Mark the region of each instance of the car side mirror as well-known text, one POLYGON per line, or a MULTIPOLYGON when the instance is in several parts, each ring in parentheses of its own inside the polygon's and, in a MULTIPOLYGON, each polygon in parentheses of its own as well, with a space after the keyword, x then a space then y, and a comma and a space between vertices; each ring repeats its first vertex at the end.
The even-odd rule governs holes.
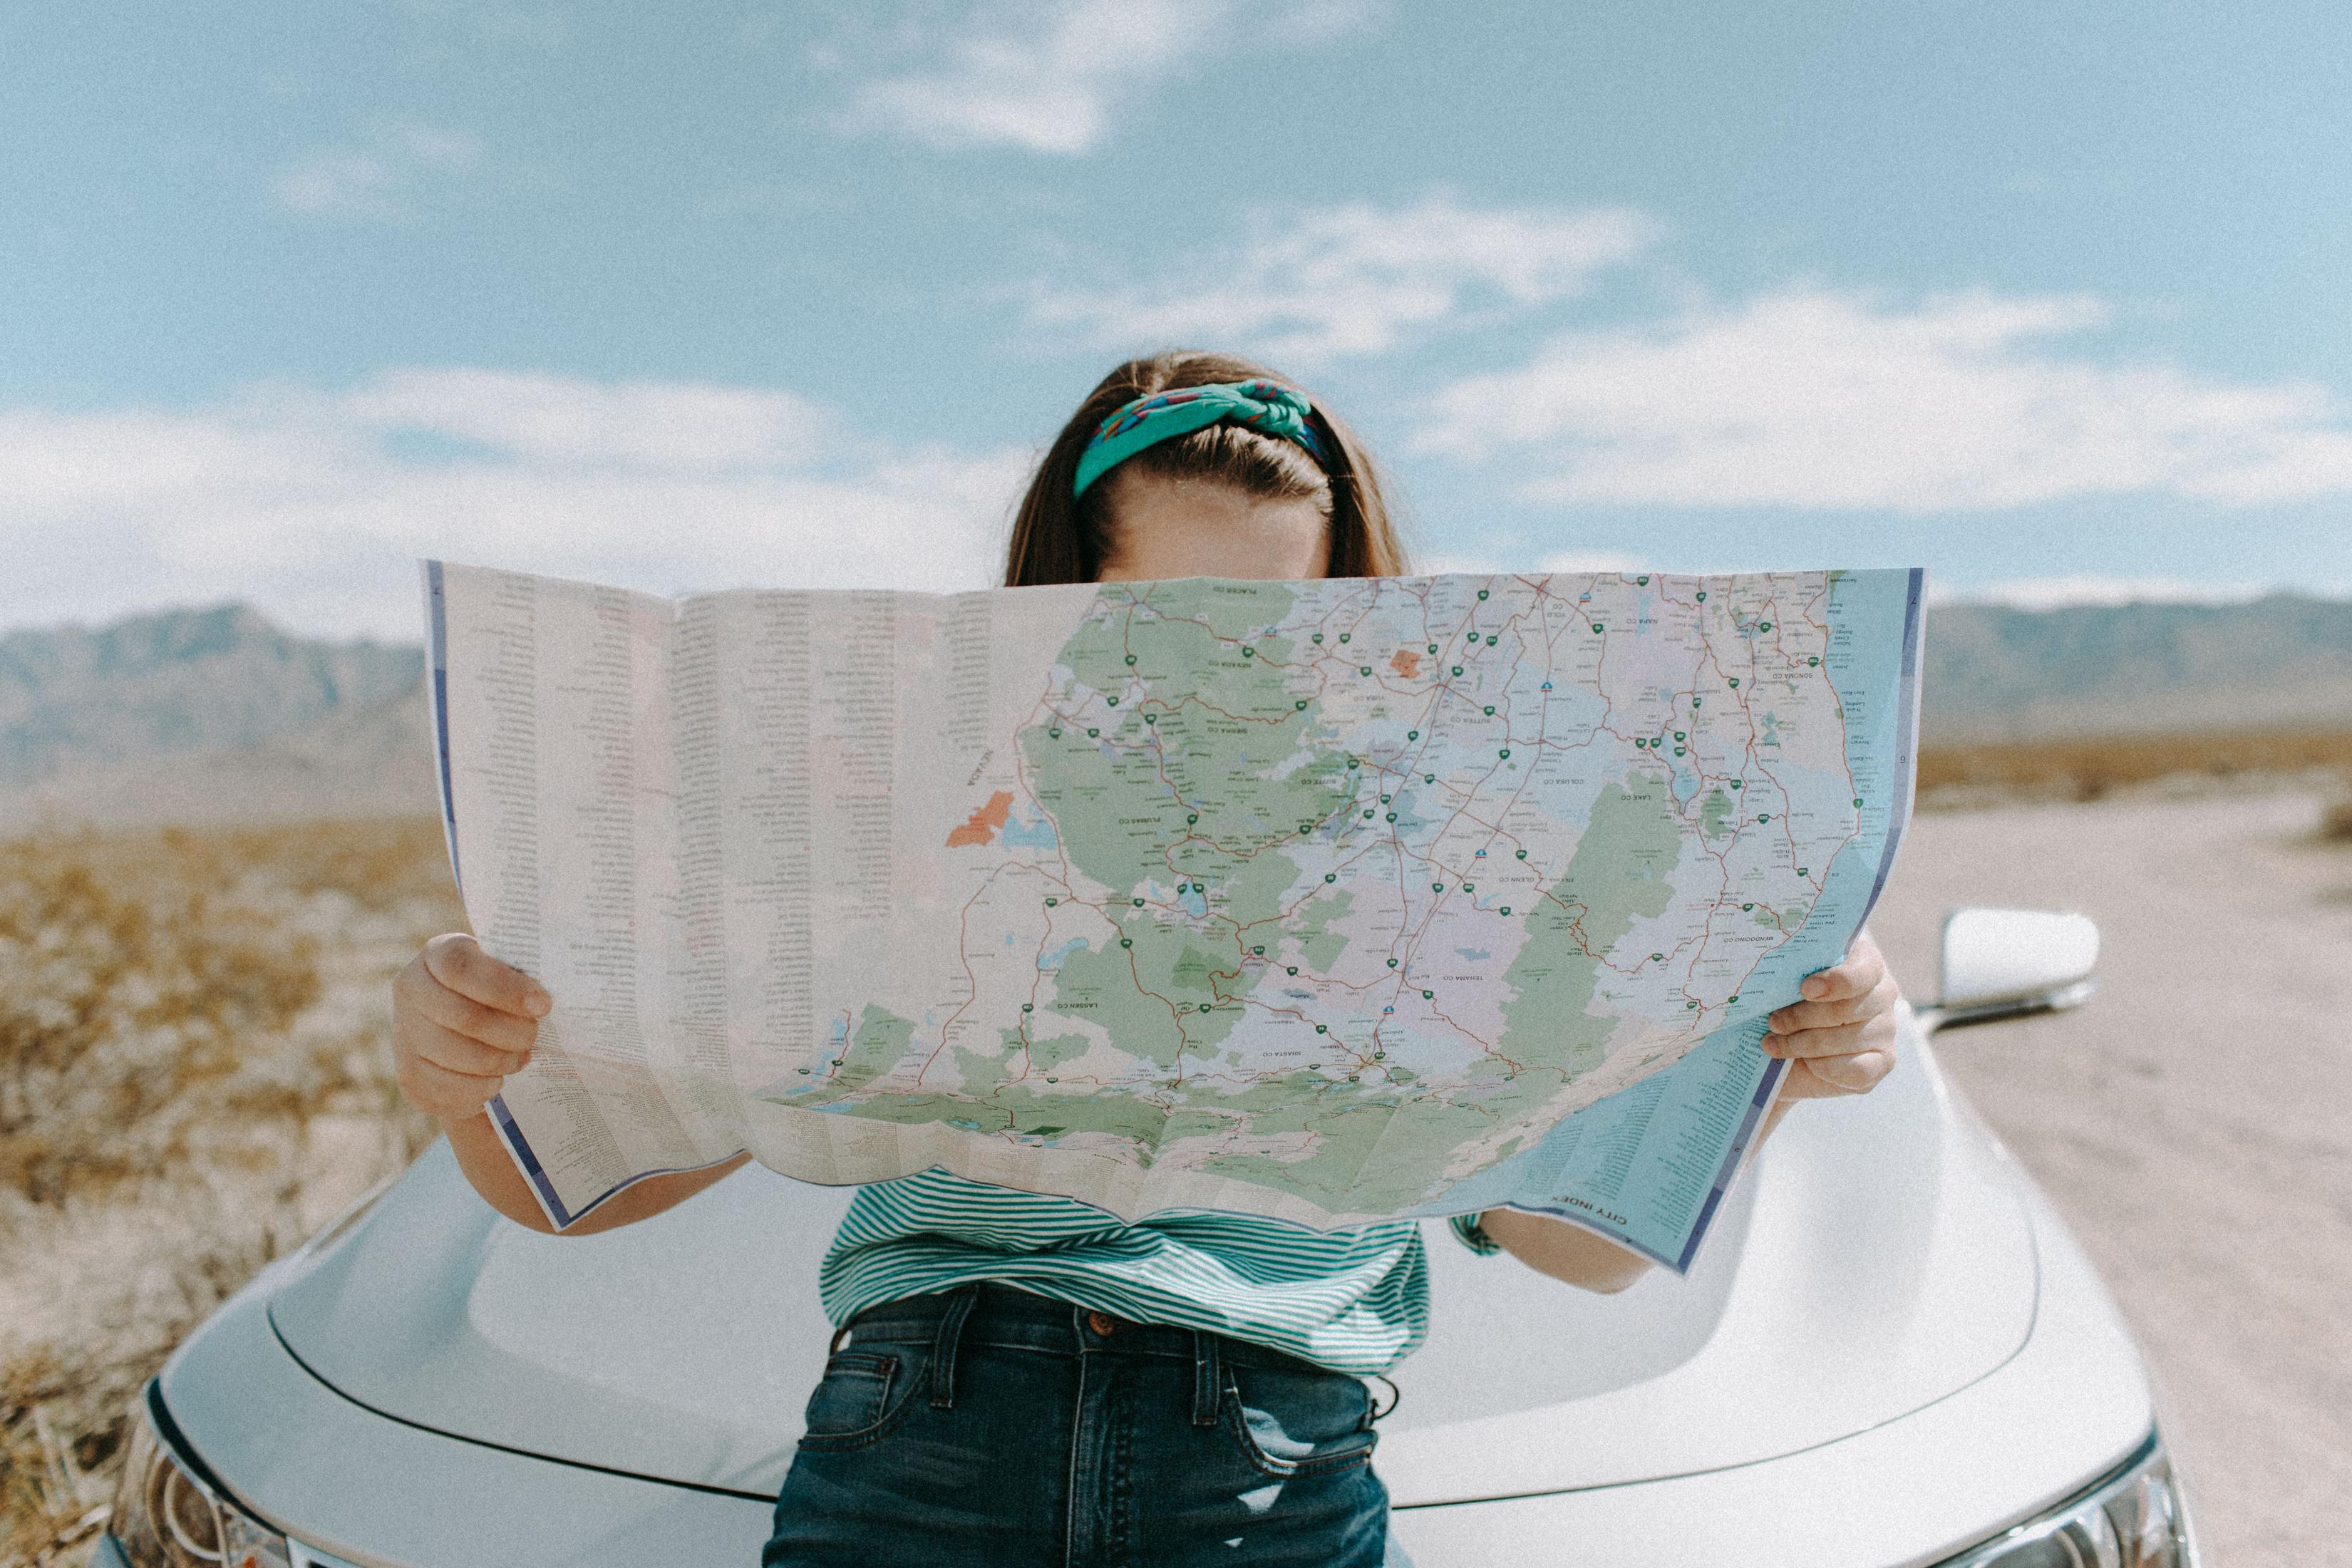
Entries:
POLYGON ((1922 1026, 1931 1029, 1957 1027, 2073 1007, 2086 1000, 2096 987, 2093 976, 2100 939, 2095 922, 2082 914, 2025 910, 1962 908, 1947 915, 1941 942, 1941 997, 1934 1007, 1921 1011, 1922 1026))

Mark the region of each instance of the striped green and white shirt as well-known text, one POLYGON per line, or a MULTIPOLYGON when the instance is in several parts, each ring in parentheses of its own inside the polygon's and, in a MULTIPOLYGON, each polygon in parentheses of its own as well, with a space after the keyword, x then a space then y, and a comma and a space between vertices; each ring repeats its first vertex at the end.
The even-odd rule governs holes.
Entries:
MULTIPOLYGON (((1135 1321, 1199 1328, 1265 1345, 1359 1377, 1387 1371, 1423 1342, 1429 1323, 1427 1264, 1417 1223, 1399 1220, 1331 1234, 1238 1213, 1186 1212, 1155 1215, 1130 1226, 1069 1198, 1017 1192, 931 1170, 859 1189, 820 1268, 820 1295, 836 1327, 877 1303, 990 1279, 1135 1321)), ((1483 1254, 1497 1250, 1470 1215, 1448 1222, 1464 1244, 1483 1254)))

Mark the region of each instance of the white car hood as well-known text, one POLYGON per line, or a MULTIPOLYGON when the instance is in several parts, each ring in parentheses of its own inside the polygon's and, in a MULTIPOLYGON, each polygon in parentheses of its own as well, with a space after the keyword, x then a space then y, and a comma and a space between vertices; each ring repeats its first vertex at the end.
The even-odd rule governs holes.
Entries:
MULTIPOLYGON (((1596 1296, 1541 1277, 1506 1257, 1476 1258, 1432 1224, 1432 1337, 1394 1374, 1402 1404, 1382 1424, 1381 1473, 1398 1505, 1502 1497, 1652 1479, 1771 1458, 1897 1418, 1986 1375, 2022 1346, 2035 1310, 2035 1259, 2018 1174, 1947 1088, 1924 1045, 1909 1037, 1899 1069, 1873 1095, 1799 1107, 1733 1191, 1687 1279, 1659 1270, 1619 1296, 1596 1296)), ((597 1237, 544 1237, 499 1219, 467 1189, 445 1143, 436 1145, 378 1204, 294 1259, 268 1308, 279 1339, 313 1374, 358 1403, 413 1425, 512 1449, 686 1484, 767 1497, 781 1486, 830 1333, 815 1299, 815 1268, 849 1194, 797 1184, 754 1165, 667 1214, 597 1237)))

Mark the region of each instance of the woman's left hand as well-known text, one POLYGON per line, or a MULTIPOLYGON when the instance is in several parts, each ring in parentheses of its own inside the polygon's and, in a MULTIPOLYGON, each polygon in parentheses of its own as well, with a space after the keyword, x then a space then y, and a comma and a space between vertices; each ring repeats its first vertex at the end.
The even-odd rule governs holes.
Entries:
POLYGON ((1803 999, 1770 1014, 1763 1046, 1769 1054, 1790 1060, 1783 1100, 1866 1093, 1894 1068, 1896 1049, 1895 1007, 1901 994, 1874 941, 1865 931, 1856 936, 1842 963, 1807 977, 1800 985, 1803 999))

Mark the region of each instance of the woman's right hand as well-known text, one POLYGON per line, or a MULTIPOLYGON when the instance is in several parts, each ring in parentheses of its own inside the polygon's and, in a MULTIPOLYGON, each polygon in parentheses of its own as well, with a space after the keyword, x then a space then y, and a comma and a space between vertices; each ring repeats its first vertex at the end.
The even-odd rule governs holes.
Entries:
MULTIPOLYGON (((556 1230, 498 1131, 481 1111, 509 1075, 528 1063, 541 1020, 552 1005, 546 989, 526 973, 490 956, 467 933, 435 936, 394 981, 394 1046, 397 1080, 407 1100, 440 1121, 464 1177, 492 1208, 520 1226, 547 1234, 556 1230)), ((659 1213, 717 1183, 751 1159, 745 1152, 713 1166, 647 1177, 600 1204, 561 1234, 579 1236, 597 1234, 659 1213)))
POLYGON ((393 1038, 396 1080, 408 1100, 446 1125, 472 1120, 501 1088, 504 1078, 528 1064, 539 1025, 552 1004, 548 993, 530 975, 488 955, 470 934, 452 932, 433 937, 394 980, 393 1038))

